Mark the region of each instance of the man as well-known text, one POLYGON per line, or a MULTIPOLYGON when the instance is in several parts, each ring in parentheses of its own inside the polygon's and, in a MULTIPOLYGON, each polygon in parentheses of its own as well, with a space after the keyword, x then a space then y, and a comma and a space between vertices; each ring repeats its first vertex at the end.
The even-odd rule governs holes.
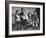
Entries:
POLYGON ((27 19, 25 18, 25 14, 24 13, 25 9, 23 8, 21 8, 20 18, 21 20, 21 24, 22 30, 28 28, 26 27, 27 23, 27 19))
POLYGON ((38 27, 38 25, 39 21, 38 16, 36 11, 35 10, 33 15, 32 13, 32 18, 31 18, 33 21, 33 26, 34 28, 38 27))
POLYGON ((15 20, 16 30, 20 30, 20 25, 21 19, 20 18, 20 14, 19 10, 16 10, 15 15, 15 20))

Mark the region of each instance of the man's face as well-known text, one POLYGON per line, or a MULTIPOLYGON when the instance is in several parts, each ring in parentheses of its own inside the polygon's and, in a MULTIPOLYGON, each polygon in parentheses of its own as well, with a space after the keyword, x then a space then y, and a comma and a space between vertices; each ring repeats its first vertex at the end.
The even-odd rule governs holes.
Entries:
POLYGON ((21 10, 23 13, 25 9, 23 8, 21 10))
POLYGON ((18 9, 17 14, 20 14, 22 12, 19 10, 18 9))

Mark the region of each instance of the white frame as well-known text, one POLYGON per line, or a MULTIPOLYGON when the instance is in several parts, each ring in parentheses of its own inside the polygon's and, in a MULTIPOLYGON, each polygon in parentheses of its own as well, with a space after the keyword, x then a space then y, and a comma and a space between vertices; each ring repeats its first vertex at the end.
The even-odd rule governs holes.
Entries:
POLYGON ((9 26, 8 24, 9 28, 9 35, 16 35, 27 34, 32 34, 43 33, 43 6, 41 5, 31 5, 33 4, 30 5, 26 4, 28 5, 24 4, 9 4, 9 26), (12 18, 11 20, 12 16, 12 7, 29 7, 40 8, 40 30, 34 30, 28 31, 30 30, 26 31, 12 31, 12 18))

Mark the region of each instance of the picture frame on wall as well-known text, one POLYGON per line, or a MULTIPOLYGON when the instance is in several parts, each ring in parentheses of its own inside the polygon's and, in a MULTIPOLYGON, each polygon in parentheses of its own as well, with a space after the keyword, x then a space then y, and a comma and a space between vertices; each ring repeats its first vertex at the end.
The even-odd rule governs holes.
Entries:
POLYGON ((32 36, 45 35, 45 3, 39 2, 31 2, 17 1, 5 1, 5 36, 8 37, 15 37, 28 36, 32 36))

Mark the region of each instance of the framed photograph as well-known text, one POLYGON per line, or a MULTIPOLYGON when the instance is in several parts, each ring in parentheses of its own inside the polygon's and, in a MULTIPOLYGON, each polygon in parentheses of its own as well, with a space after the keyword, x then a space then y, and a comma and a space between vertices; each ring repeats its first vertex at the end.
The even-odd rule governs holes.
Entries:
POLYGON ((18 1, 6 1, 5 4, 5 25, 6 23, 5 28, 6 26, 5 30, 6 28, 5 33, 6 31, 5 36, 8 37, 12 37, 25 36, 31 36, 44 35, 45 33, 45 3, 37 2, 26 2, 22 1, 24 2, 20 1, 22 2, 18 1))

